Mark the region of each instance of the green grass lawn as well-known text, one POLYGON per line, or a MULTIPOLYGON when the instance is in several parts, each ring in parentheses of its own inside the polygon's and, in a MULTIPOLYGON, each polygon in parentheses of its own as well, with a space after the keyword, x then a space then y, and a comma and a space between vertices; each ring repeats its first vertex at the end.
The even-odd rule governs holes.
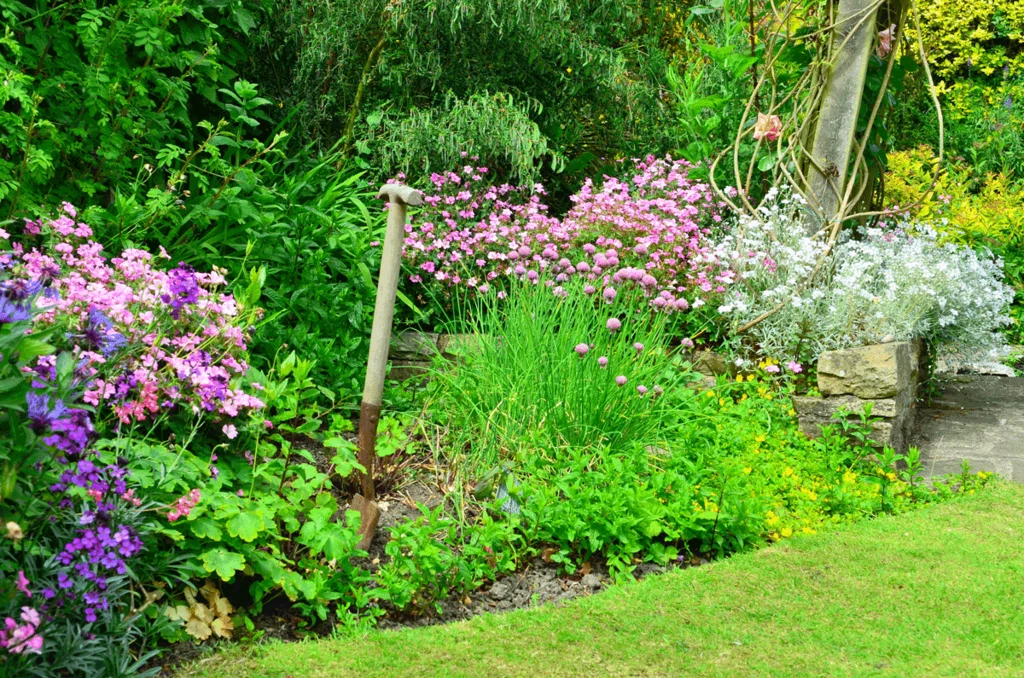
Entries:
POLYGON ((565 605, 476 618, 468 622, 397 632, 374 632, 359 638, 268 645, 255 649, 232 648, 179 672, 179 678, 263 676, 302 678, 363 676, 1024 676, 1024 486, 998 484, 971 497, 899 516, 870 520, 829 533, 798 539, 703 567, 656 576, 565 605))

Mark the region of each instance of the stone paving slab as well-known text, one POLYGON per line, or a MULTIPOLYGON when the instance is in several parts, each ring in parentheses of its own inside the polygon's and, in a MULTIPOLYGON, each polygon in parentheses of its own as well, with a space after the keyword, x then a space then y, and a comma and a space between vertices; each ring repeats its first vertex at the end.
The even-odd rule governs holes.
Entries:
POLYGON ((971 465, 972 471, 989 471, 999 473, 1004 479, 1024 484, 1024 378, 989 376, 957 376, 949 378, 943 385, 943 393, 917 412, 915 443, 920 449, 925 474, 929 476, 960 472, 961 463, 965 458, 971 465))

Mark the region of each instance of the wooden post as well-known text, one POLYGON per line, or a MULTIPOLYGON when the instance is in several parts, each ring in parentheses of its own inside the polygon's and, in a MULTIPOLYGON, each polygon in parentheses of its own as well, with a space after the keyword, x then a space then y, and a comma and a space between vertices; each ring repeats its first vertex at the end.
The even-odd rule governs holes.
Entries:
POLYGON ((359 548, 365 550, 372 539, 380 515, 375 503, 374 473, 376 436, 381 410, 384 382, 386 372, 407 215, 407 206, 417 206, 423 203, 423 194, 409 187, 397 184, 386 184, 380 190, 377 197, 389 201, 388 214, 371 335, 368 363, 361 406, 358 440, 359 453, 357 458, 366 471, 360 474, 361 494, 353 497, 352 508, 359 511, 361 520, 359 548))
POLYGON ((808 231, 812 234, 836 218, 846 190, 848 166, 855 138, 856 128, 872 45, 876 32, 876 17, 880 3, 876 0, 839 0, 837 24, 833 30, 832 43, 835 52, 819 111, 811 155, 815 161, 808 169, 810 191, 816 200, 825 224, 819 224, 813 219, 809 220, 808 231))

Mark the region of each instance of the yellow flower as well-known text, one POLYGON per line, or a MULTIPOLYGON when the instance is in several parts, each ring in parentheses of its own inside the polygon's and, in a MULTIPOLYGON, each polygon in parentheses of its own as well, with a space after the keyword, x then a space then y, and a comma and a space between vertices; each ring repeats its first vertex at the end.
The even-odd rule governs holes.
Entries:
POLYGON ((792 529, 788 527, 784 527, 781 531, 781 535, 783 538, 787 538, 791 537, 793 533, 792 529))
POLYGON ((793 475, 794 473, 793 469, 790 467, 786 467, 782 473, 783 477, 788 477, 793 475))
POLYGON ((755 436, 755 441, 759 443, 762 443, 766 441, 766 435, 764 434, 757 434, 759 435, 755 436))
POLYGON ((753 374, 749 374, 747 377, 747 381, 750 382, 750 381, 754 381, 755 377, 755 375, 753 374))
POLYGON ((752 468, 748 467, 745 467, 744 469, 744 473, 746 474, 750 474, 752 472, 752 468))
POLYGON ((846 471, 843 476, 843 483, 854 483, 857 478, 857 474, 851 471, 846 471))
POLYGON ((706 397, 711 398, 715 397, 716 395, 714 390, 710 390, 706 392, 706 397))
POLYGON ((721 398, 718 400, 720 406, 724 406, 726 402, 725 399, 721 398))
POLYGON ((743 383, 744 380, 742 375, 737 375, 736 380, 737 383, 743 383))

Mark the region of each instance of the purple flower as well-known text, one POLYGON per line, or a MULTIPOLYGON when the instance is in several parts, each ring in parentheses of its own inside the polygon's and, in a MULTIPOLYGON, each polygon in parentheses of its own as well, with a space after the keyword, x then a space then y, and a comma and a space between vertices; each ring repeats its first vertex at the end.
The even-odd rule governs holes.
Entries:
POLYGON ((112 322, 103 312, 97 309, 91 309, 89 313, 89 321, 81 336, 86 342, 105 356, 109 356, 128 344, 127 338, 115 330, 112 322))
POLYGON ((621 322, 616 318, 612 317, 607 320, 606 324, 606 328, 611 332, 615 332, 621 328, 621 322))
POLYGON ((607 357, 605 356, 600 356, 597 361, 599 366, 602 368, 606 368, 609 362, 607 357))
POLYGON ((584 294, 591 295, 595 293, 596 292, 596 288, 592 285, 587 284, 584 288, 584 294))
POLYGON ((199 285, 193 268, 183 262, 179 262, 178 267, 168 272, 168 285, 169 293, 161 296, 162 301, 172 307, 171 316, 178 320, 181 309, 188 305, 194 304, 198 301, 199 285))
POLYGON ((643 351, 645 347, 643 346, 645 345, 639 342, 635 342, 637 343, 634 343, 633 347, 638 353, 643 351))
POLYGON ((646 386, 642 385, 638 385, 637 387, 637 391, 639 395, 643 396, 644 395, 648 392, 648 388, 646 386))
POLYGON ((588 345, 584 343, 579 343, 574 348, 575 352, 582 358, 588 353, 590 349, 588 345))
POLYGON ((617 291, 612 287, 606 287, 603 292, 602 295, 607 302, 611 303, 615 299, 617 295, 617 291))
POLYGON ((626 384, 628 380, 624 375, 620 375, 616 377, 615 381, 617 385, 621 387, 625 385, 627 385, 626 384))
POLYGON ((41 433, 48 429, 68 411, 62 400, 56 399, 51 410, 49 396, 30 391, 26 394, 27 414, 34 432, 41 433))
POLYGON ((0 324, 20 322, 28 320, 31 316, 29 310, 26 306, 11 301, 4 297, 0 297, 0 324))
POLYGON ((803 371, 801 364, 795 361, 791 361, 787 363, 787 367, 792 373, 798 374, 803 371))

